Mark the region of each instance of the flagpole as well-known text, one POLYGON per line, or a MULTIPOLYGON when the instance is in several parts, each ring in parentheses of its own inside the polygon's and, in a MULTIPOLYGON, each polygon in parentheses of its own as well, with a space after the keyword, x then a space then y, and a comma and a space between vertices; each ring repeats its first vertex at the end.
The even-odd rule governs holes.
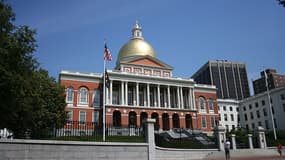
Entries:
POLYGON ((106 85, 105 82, 105 73, 106 65, 106 61, 104 58, 104 65, 103 69, 104 67, 103 74, 103 141, 107 140, 106 139, 105 135, 106 131, 106 127, 105 129, 106 125, 106 119, 105 115, 106 117, 105 112, 105 97, 106 99, 105 94, 105 88, 106 90, 105 85, 106 85))

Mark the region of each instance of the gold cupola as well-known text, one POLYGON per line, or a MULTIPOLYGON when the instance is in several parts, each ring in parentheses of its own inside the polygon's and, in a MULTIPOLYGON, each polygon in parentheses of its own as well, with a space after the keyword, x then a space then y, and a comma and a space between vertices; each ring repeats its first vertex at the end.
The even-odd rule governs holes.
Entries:
POLYGON ((124 46, 120 49, 117 60, 117 64, 123 59, 128 57, 139 56, 150 56, 156 58, 156 54, 153 48, 150 44, 145 41, 142 35, 142 28, 139 24, 137 20, 132 30, 132 37, 130 40, 130 41, 123 45, 124 46))

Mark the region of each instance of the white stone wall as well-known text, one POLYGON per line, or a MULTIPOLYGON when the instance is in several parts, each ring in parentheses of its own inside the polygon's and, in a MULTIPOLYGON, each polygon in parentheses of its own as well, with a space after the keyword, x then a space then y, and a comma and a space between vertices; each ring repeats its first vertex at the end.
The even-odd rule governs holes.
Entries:
POLYGON ((220 119, 219 124, 226 128, 226 130, 230 131, 234 128, 232 126, 236 127, 235 128, 235 130, 238 126, 238 113, 237 109, 239 105, 239 101, 232 99, 217 99, 218 107, 218 112, 220 116, 220 119), (227 122, 225 119, 225 115, 227 115, 227 122), (231 115, 233 115, 233 120, 231 119, 231 115))
MULTIPOLYGON (((248 98, 241 101, 239 107, 240 112, 238 113, 240 114, 241 126, 244 128, 248 127, 248 129, 252 130, 260 126, 267 130, 272 130, 272 120, 270 112, 269 98, 268 97, 267 92, 265 92, 248 98), (265 115, 263 110, 267 110, 267 116, 265 115), (257 112, 259 112, 260 116, 260 117, 257 116, 257 112), (245 113, 247 116, 247 121, 245 118, 245 113), (251 113, 253 114, 253 118, 251 118, 251 113), (266 126, 266 120, 268 124, 268 126, 266 126), (250 105, 252 106, 250 109, 250 105), (258 104, 258 106, 255 105, 258 104)), ((272 100, 272 104, 274 112, 273 117, 276 120, 277 130, 284 130, 285 128, 285 87, 280 88, 274 89, 270 91, 270 96, 272 100), (284 95, 284 98, 282 98, 282 95, 284 95)))

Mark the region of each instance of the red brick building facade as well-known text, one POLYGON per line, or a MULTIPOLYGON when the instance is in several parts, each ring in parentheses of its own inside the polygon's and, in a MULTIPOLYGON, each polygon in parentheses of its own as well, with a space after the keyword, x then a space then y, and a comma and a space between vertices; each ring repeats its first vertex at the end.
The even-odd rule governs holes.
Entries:
MULTIPOLYGON (((132 37, 130 41, 123 46, 119 52, 115 69, 107 71, 110 81, 109 88, 107 88, 105 93, 106 115, 106 124, 117 127, 124 126, 130 126, 141 127, 143 118, 156 118, 155 130, 169 130, 173 128, 183 128, 200 129, 205 132, 211 132, 216 124, 218 118, 218 114, 216 96, 216 87, 214 86, 197 84, 193 79, 187 78, 178 78, 172 77, 172 67, 156 58, 156 54, 151 46, 142 37, 141 27, 136 23, 132 31, 132 37)), ((103 75, 91 73, 90 74, 66 71, 62 71, 59 78, 60 82, 66 89, 66 99, 67 105, 66 109, 68 112, 70 120, 75 121, 80 121, 93 122, 102 126, 103 112, 102 108, 103 94, 103 75)))

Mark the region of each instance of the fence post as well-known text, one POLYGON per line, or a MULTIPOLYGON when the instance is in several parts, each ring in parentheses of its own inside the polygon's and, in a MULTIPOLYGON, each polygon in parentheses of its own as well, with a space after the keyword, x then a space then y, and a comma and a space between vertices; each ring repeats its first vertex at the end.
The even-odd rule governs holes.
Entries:
POLYGON ((216 126, 214 130, 216 137, 217 135, 218 147, 220 148, 217 148, 221 151, 224 151, 224 142, 226 141, 225 128, 222 126, 216 126))
POLYGON ((257 132, 258 140, 259 148, 267 148, 267 146, 265 134, 265 129, 264 128, 259 126, 256 131, 257 132))
POLYGON ((253 149, 252 135, 253 134, 248 134, 248 137, 249 149, 253 149))
POLYGON ((235 139, 236 135, 235 134, 231 134, 232 148, 234 150, 236 150, 236 137, 235 139))
POLYGON ((146 140, 148 144, 148 160, 155 160, 156 156, 155 155, 155 145, 154 128, 154 124, 156 120, 154 119, 147 118, 149 119, 145 119, 144 122, 146 126, 145 129, 146 129, 145 134, 146 140))

